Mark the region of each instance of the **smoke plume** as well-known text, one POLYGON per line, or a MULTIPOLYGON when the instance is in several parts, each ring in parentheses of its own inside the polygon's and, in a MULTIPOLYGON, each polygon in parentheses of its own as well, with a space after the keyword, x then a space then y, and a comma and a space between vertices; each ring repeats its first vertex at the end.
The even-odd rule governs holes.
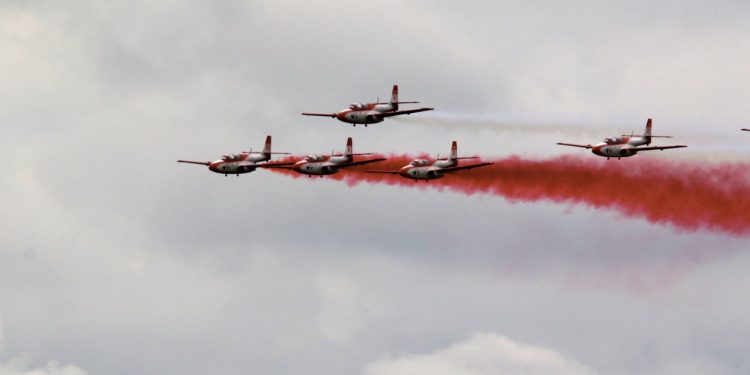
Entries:
MULTIPOLYGON (((615 210, 630 218, 642 218, 653 223, 669 225, 684 231, 710 230, 738 236, 750 235, 750 164, 733 162, 711 164, 697 161, 670 161, 652 159, 642 156, 619 160, 606 160, 602 158, 565 156, 546 159, 526 159, 516 156, 486 161, 495 162, 490 166, 457 172, 429 182, 409 180, 397 175, 365 173, 369 170, 398 170, 414 158, 408 155, 389 155, 387 161, 349 168, 337 174, 325 177, 344 181, 351 186, 361 183, 382 184, 456 191, 466 194, 484 194, 500 196, 512 202, 529 202, 544 201, 565 204, 580 204, 599 209, 615 210)), ((289 170, 272 170, 276 172, 299 175, 289 170)), ((472 160, 464 163, 479 162, 472 160)))

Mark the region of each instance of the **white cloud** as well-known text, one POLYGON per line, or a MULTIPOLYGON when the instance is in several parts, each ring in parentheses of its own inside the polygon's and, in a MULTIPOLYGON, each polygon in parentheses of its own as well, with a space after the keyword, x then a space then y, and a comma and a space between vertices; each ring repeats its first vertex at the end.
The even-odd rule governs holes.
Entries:
POLYGON ((35 367, 31 365, 29 356, 24 356, 9 358, 4 358, 3 354, 4 348, 2 341, 2 327, 0 324, 0 375, 87 375, 86 371, 74 365, 69 364, 61 365, 57 360, 51 360, 45 365, 39 367, 35 367))
POLYGON ((481 333, 476 335, 465 341, 427 355, 411 355, 391 360, 380 360, 367 366, 365 370, 365 375, 376 375, 387 374, 391 375, 428 374, 438 375, 445 374, 457 375, 510 374, 575 374, 579 375, 588 374, 595 374, 592 370, 574 360, 569 359, 554 351, 546 348, 515 342, 503 336, 492 333, 481 333))
POLYGON ((84 370, 74 365, 61 365, 56 361, 51 361, 42 367, 30 368, 26 360, 22 358, 20 359, 13 359, 6 362, 0 363, 0 375, 84 375, 88 373, 84 370))

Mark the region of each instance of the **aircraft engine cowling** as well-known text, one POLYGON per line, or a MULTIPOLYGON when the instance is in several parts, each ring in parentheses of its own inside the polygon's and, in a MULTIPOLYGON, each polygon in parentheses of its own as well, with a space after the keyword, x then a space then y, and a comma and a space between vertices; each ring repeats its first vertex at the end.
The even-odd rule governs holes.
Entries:
POLYGON ((435 177, 437 176, 437 172, 434 170, 431 170, 427 171, 427 176, 430 177, 435 177))
POLYGON ((331 169, 329 166, 325 166, 325 165, 321 167, 321 172, 324 173, 330 173, 331 169))

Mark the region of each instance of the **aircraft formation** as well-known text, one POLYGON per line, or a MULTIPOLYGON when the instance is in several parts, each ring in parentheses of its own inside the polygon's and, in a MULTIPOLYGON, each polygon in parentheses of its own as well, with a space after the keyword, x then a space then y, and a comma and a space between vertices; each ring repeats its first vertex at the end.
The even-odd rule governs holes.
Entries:
MULTIPOLYGON (((289 152, 271 152, 271 136, 268 134, 262 152, 244 151, 238 154, 225 154, 219 160, 207 161, 177 160, 178 162, 207 166, 210 171, 228 176, 230 174, 238 175, 252 172, 259 168, 274 168, 291 170, 304 175, 321 177, 337 173, 344 168, 386 161, 386 158, 378 157, 355 160, 355 156, 376 155, 372 153, 353 153, 353 144, 351 136, 347 140, 346 147, 343 153, 327 155, 319 154, 305 156, 302 160, 271 163, 271 156, 277 154, 289 156, 289 152)), ((353 103, 346 108, 333 113, 301 113, 305 116, 331 117, 354 126, 361 124, 365 125, 379 123, 390 117, 435 110, 429 107, 401 110, 400 104, 415 104, 420 102, 414 101, 399 101, 397 84, 393 86, 390 100, 384 104, 379 101, 372 103, 353 103)), ((558 142, 558 145, 590 149, 593 154, 609 159, 635 156, 638 152, 688 147, 686 145, 651 146, 653 138, 673 138, 669 136, 652 135, 652 119, 649 118, 643 133, 608 137, 598 144, 581 144, 558 142)), ((457 142, 453 140, 449 157, 435 160, 415 159, 398 170, 368 170, 367 173, 393 174, 416 181, 438 179, 455 172, 492 165, 490 161, 459 166, 459 160, 468 159, 478 159, 478 156, 458 157, 457 142)), ((743 127, 742 131, 750 131, 743 127)))
MULTIPOLYGON (((238 175, 252 172, 259 168, 271 168, 291 170, 304 175, 321 177, 337 173, 342 169, 350 167, 380 162, 387 159, 379 157, 355 160, 355 156, 375 155, 371 153, 353 153, 353 141, 349 136, 344 153, 327 155, 319 154, 306 156, 301 160, 289 162, 269 163, 273 154, 289 155, 289 152, 271 152, 271 136, 268 135, 262 152, 244 151, 238 154, 225 154, 219 160, 211 161, 178 160, 178 162, 207 166, 210 171, 227 176, 231 174, 238 175)), ((303 113, 301 115, 331 117, 353 125, 362 124, 366 127, 370 124, 381 122, 390 117, 434 110, 429 107, 401 110, 400 104, 415 104, 420 102, 414 101, 398 101, 398 85, 393 85, 390 101, 382 104, 379 100, 374 103, 353 103, 349 107, 334 113, 303 113)), ((490 165, 493 163, 481 163, 464 166, 458 166, 458 160, 479 158, 477 156, 461 158, 457 157, 457 142, 453 141, 450 157, 446 159, 439 159, 431 163, 427 160, 417 159, 397 171, 370 171, 374 173, 391 173, 415 180, 428 180, 442 177, 447 173, 490 165)))

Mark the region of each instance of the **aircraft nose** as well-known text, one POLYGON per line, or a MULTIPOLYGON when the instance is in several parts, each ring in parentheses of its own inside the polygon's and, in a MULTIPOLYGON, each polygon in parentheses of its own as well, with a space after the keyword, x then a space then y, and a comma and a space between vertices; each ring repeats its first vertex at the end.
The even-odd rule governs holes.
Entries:
POLYGON ((409 172, 410 168, 408 167, 404 167, 400 169, 399 174, 402 176, 407 178, 411 178, 411 177, 408 172, 409 172))

